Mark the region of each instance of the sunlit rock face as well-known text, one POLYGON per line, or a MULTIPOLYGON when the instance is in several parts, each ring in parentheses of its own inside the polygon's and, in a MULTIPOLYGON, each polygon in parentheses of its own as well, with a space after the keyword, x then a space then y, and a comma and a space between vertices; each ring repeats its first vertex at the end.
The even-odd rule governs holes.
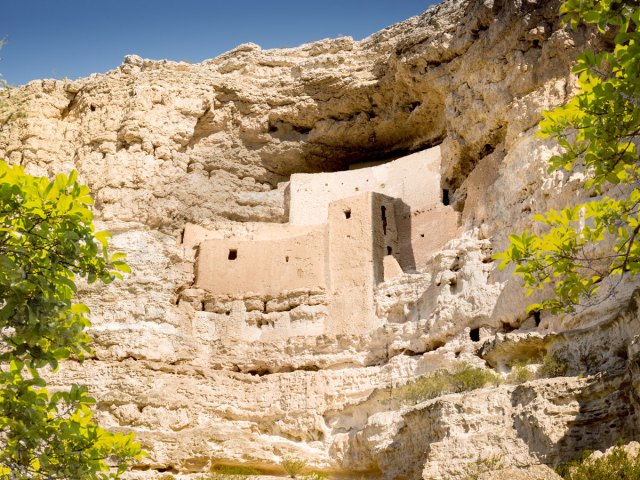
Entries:
POLYGON ((133 274, 110 286, 82 286, 80 296, 91 307, 95 356, 83 364, 66 363, 52 381, 86 383, 98 401, 97 419, 111 429, 134 430, 149 454, 131 476, 194 478, 214 464, 250 465, 268 474, 282 474, 283 458, 300 458, 315 470, 367 478, 406 479, 459 479, 488 459, 499 459, 490 478, 555 479, 548 467, 582 452, 637 437, 637 301, 629 281, 619 288, 618 295, 569 317, 529 318, 518 280, 496 269, 491 255, 505 247, 510 232, 533 228, 531 214, 581 201, 581 175, 546 172, 546 161, 558 148, 534 135, 543 110, 564 103, 575 89, 570 69, 574 55, 588 46, 601 47, 592 32, 562 28, 557 15, 560 0, 451 0, 358 42, 345 38, 320 41, 289 49, 266 50, 249 43, 201 64, 147 60, 129 55, 116 70, 74 81, 42 80, 8 92, 12 102, 0 112, 0 155, 31 173, 50 175, 75 168, 94 193, 97 224, 113 233, 113 248, 126 252, 133 274), (447 395, 414 404, 403 401, 401 387, 422 374, 466 363, 507 373, 513 364, 553 352, 568 365, 568 376, 447 395))

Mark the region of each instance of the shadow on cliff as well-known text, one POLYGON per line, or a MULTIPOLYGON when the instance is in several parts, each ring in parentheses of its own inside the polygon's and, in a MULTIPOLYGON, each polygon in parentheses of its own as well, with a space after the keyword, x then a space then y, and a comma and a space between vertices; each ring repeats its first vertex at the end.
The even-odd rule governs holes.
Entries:
POLYGON ((627 442, 640 439, 639 413, 640 409, 639 383, 640 377, 640 356, 635 341, 640 333, 640 290, 636 290, 625 309, 611 318, 591 327, 564 332, 555 345, 554 355, 571 366, 568 373, 577 376, 572 379, 560 377, 547 380, 545 385, 535 382, 518 386, 512 393, 512 404, 519 413, 514 416, 514 427, 519 435, 528 445, 530 454, 539 458, 541 462, 553 466, 578 458, 586 450, 605 450, 620 441, 627 442), (560 437, 554 433, 564 430, 560 437))

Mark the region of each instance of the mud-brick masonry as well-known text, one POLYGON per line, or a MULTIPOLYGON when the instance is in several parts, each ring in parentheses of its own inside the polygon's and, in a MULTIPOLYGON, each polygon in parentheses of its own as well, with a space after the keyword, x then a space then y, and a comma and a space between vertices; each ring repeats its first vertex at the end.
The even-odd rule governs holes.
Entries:
MULTIPOLYGON (((267 299, 292 291, 323 292, 326 299, 326 309, 322 314, 323 331, 329 333, 359 334, 380 327, 381 321, 376 317, 373 295, 375 287, 384 280, 418 271, 423 267, 431 254, 455 235, 458 227, 458 214, 450 207, 443 205, 440 184, 440 151, 437 147, 376 166, 346 171, 314 174, 294 174, 285 192, 288 197, 289 224, 243 224, 224 232, 209 231, 190 224, 185 231, 184 244, 199 246, 195 286, 213 295, 242 299, 252 295, 263 296, 267 299)), ((286 336, 293 334, 290 324, 277 326, 278 320, 266 323, 286 336)), ((236 320, 248 312, 232 312, 236 320)))

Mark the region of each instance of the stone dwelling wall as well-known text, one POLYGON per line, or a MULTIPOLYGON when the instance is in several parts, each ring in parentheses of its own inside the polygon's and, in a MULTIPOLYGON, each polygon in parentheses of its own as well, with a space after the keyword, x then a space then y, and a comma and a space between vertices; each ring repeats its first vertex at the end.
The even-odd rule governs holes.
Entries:
POLYGON ((325 245, 326 235, 324 225, 320 227, 287 237, 272 239, 240 240, 236 238, 211 239, 203 241, 200 245, 197 265, 196 286, 217 295, 242 295, 248 293, 275 295, 287 290, 306 289, 318 290, 326 288, 326 262, 325 245))
POLYGON ((451 207, 439 203, 428 208, 411 211, 404 202, 397 200, 395 210, 400 254, 398 259, 403 271, 408 272, 419 271, 427 267, 429 261, 435 253, 441 249, 445 244, 460 233, 460 214, 451 207))
POLYGON ((413 210, 419 209, 435 205, 441 201, 440 168, 440 147, 433 147, 382 165, 354 170, 327 173, 305 174, 293 174, 290 181, 289 192, 289 222, 293 225, 304 225, 321 224, 327 221, 329 206, 331 202, 366 192, 375 192, 401 199, 413 210))
POLYGON ((373 295, 374 287, 385 278, 383 263, 388 251, 398 253, 397 232, 395 224, 394 199, 380 194, 367 193, 361 195, 332 202, 329 206, 329 251, 330 297, 329 314, 326 324, 326 333, 337 334, 361 334, 377 327, 379 322, 375 314, 373 295), (384 206, 385 216, 381 215, 384 206))
MULTIPOLYGON (((208 231, 199 227, 185 229, 184 242, 186 245, 196 245, 200 241, 194 286, 215 296, 228 296, 238 300, 249 294, 267 297, 263 310, 247 316, 248 310, 229 308, 215 314, 229 315, 216 317, 230 328, 244 331, 244 324, 229 327, 231 320, 245 318, 246 325, 271 326, 280 332, 290 331, 289 322, 281 319, 256 317, 254 322, 250 320, 257 315, 268 314, 268 298, 274 298, 289 290, 328 291, 328 319, 323 330, 329 334, 358 334, 376 328, 379 323, 374 311, 373 292, 376 285, 385 279, 385 266, 398 269, 401 252, 396 224, 395 203, 399 200, 379 194, 368 192, 330 203, 327 223, 313 227, 275 224, 250 229, 245 227, 234 234, 225 231, 208 231)), ((264 328, 256 338, 264 337, 264 328)))

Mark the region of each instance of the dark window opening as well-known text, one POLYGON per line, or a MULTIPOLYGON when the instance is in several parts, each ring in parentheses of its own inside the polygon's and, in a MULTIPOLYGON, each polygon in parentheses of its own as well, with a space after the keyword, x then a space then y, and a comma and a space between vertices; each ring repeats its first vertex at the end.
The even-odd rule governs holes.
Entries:
POLYGON ((94 105, 90 105, 90 109, 92 113, 93 112, 96 111, 96 107, 94 105))
POLYGON ((386 212, 386 208, 385 206, 381 206, 381 213, 383 230, 383 234, 386 235, 387 233, 387 223, 386 212))
POLYGON ((350 219, 351 217, 351 211, 352 210, 348 209, 344 211, 344 214, 346 219, 350 219))
POLYGON ((423 233, 419 235, 421 236, 419 237, 424 238, 425 236, 425 234, 423 233))
POLYGON ((392 253, 392 247, 390 246, 385 247, 387 248, 387 255, 391 255, 392 253))
POLYGON ((495 151, 495 147, 493 145, 489 144, 485 144, 485 145, 482 151, 483 156, 485 156, 489 155, 495 151))
POLYGON ((480 330, 479 328, 475 328, 470 330, 470 337, 471 341, 475 342, 479 342, 480 340, 480 330))
POLYGON ((503 333, 508 333, 514 331, 515 329, 512 325, 506 322, 502 322, 502 329, 501 329, 503 333))
POLYGON ((541 321, 541 315, 540 311, 535 311, 533 312, 533 316, 535 323, 536 327, 538 327, 540 325, 541 321))
POLYGON ((442 203, 446 206, 448 206, 450 204, 449 195, 449 190, 447 189, 443 189, 442 192, 442 203))
POLYGON ((286 256, 285 259, 285 260, 288 264, 289 260, 289 256, 286 256))
POLYGON ((228 260, 233 260, 237 259, 237 249, 230 249, 228 255, 228 260))

